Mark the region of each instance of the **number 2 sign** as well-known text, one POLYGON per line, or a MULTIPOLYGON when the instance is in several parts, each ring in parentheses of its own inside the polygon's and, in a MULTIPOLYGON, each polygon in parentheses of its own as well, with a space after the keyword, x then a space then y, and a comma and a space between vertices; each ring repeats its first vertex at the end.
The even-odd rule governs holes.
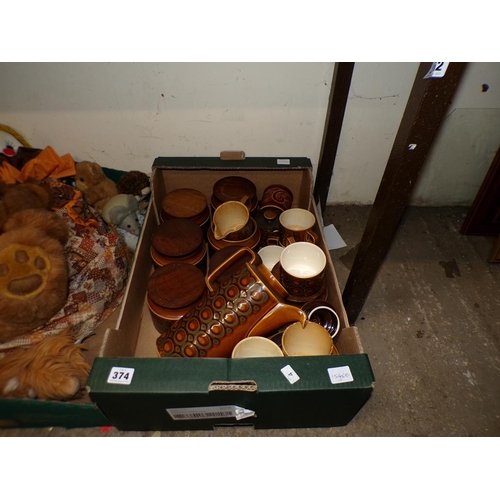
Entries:
POLYGON ((445 75, 449 62, 433 62, 429 71, 424 78, 424 79, 433 78, 441 78, 445 75))

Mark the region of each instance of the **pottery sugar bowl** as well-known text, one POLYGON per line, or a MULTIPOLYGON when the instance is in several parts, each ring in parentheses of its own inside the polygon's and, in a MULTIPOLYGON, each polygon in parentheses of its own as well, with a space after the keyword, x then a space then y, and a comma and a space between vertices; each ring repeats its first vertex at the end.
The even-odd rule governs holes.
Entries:
POLYGON ((256 186, 251 180, 240 176, 227 176, 217 181, 213 186, 213 191, 211 199, 212 208, 215 209, 224 202, 231 201, 239 201, 246 204, 250 212, 254 211, 256 209, 258 202, 256 186))

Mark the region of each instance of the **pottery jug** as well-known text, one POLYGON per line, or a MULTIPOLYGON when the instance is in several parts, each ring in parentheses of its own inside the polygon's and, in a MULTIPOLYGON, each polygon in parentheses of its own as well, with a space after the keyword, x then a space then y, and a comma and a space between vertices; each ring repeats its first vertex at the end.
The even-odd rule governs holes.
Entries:
POLYGON ((259 257, 248 247, 241 247, 204 278, 209 292, 202 296, 188 313, 165 330, 157 340, 157 349, 160 357, 230 357, 233 349, 241 339, 251 336, 265 336, 290 323, 299 322, 304 326, 307 320, 306 314, 299 308, 284 302, 288 294, 281 284, 261 262, 259 257), (217 277, 244 255, 250 253, 251 259, 239 268, 223 282, 218 282, 217 277))

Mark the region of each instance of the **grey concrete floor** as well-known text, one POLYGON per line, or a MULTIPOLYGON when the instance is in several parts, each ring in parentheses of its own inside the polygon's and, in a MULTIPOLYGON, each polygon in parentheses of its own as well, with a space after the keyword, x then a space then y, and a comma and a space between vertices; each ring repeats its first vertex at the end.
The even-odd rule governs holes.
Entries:
MULTIPOLYGON (((459 231, 468 208, 410 208, 406 211, 394 242, 356 322, 365 351, 369 355, 377 382, 372 397, 348 425, 340 428, 321 428, 257 431, 247 427, 223 428, 208 432, 122 432, 115 428, 64 429, 60 428, 28 429, 5 429, 0 431, 0 436, 196 436, 202 437, 301 436, 345 437, 354 436, 500 436, 500 264, 488 264, 487 259, 495 238, 463 236, 459 231)), ((347 247, 331 252, 342 291, 366 222, 370 207, 332 206, 327 208, 324 218, 325 224, 333 222, 346 242, 347 247)))

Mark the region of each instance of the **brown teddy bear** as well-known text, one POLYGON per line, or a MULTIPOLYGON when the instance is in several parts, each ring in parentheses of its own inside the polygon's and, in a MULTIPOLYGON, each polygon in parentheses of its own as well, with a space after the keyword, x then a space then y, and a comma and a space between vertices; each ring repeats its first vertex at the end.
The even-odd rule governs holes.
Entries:
POLYGON ((46 189, 38 190, 32 186, 27 189, 25 184, 18 185, 2 185, 0 189, 0 233, 0 268, 0 342, 6 342, 31 332, 45 323, 64 306, 68 293, 68 269, 64 246, 70 235, 66 222, 45 206, 48 201, 46 189))
POLYGON ((85 201, 96 209, 100 213, 108 200, 119 193, 118 189, 115 182, 106 176, 101 166, 94 162, 83 161, 75 163, 75 182, 76 188, 80 190, 85 201))

